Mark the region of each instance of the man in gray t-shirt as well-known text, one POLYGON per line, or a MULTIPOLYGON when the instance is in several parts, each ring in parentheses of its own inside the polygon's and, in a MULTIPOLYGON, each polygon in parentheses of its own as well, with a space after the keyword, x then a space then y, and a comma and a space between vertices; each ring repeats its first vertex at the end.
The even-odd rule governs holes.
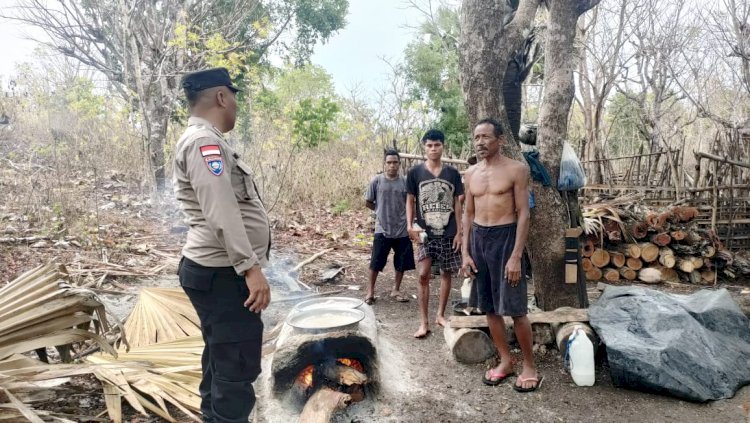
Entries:
POLYGON ((384 160, 384 173, 376 176, 369 185, 365 196, 366 206, 376 212, 376 226, 371 258, 368 290, 365 299, 366 304, 371 304, 375 302, 374 288, 378 275, 384 268, 391 248, 394 252, 395 285, 390 295, 397 301, 402 302, 408 301, 407 297, 401 294, 400 287, 404 272, 415 269, 413 248, 407 232, 406 215, 406 199, 407 191, 405 178, 399 175, 400 163, 400 156, 396 150, 386 150, 384 160))

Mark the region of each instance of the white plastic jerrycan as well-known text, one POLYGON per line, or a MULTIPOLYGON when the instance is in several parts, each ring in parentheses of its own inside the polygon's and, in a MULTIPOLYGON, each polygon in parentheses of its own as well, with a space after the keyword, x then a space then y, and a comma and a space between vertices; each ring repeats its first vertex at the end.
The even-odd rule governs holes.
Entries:
POLYGON ((576 326, 568 342, 568 350, 571 375, 575 384, 579 386, 593 386, 595 381, 595 371, 594 350, 593 345, 581 326, 576 326))

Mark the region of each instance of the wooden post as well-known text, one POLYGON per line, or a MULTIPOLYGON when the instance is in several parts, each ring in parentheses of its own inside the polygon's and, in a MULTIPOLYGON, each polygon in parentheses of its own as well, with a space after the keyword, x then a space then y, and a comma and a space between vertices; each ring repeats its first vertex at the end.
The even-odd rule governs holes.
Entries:
POLYGON ((716 234, 716 224, 718 204, 718 161, 713 161, 713 178, 712 203, 711 226, 711 230, 716 234))

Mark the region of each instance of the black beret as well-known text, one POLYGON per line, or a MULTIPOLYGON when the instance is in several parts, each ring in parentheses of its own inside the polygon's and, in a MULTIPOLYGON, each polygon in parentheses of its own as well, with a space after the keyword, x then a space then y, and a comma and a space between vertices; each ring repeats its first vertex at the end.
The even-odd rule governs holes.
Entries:
POLYGON ((225 86, 234 92, 241 91, 237 87, 233 85, 227 69, 225 68, 214 68, 212 69, 204 70, 186 74, 183 76, 181 85, 186 92, 197 92, 214 87, 225 86))

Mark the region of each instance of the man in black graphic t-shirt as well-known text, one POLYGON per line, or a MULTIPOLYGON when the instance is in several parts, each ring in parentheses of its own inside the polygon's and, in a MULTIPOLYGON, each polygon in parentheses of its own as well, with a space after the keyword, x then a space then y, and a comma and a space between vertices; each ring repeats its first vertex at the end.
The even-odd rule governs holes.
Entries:
POLYGON ((436 323, 442 326, 446 324, 444 314, 450 292, 452 274, 457 273, 461 266, 461 207, 459 198, 464 193, 460 174, 455 168, 443 165, 441 159, 443 150, 444 136, 442 132, 437 130, 429 130, 422 139, 427 161, 410 169, 407 178, 407 230, 412 240, 419 243, 417 255, 419 278, 419 288, 420 326, 414 336, 421 339, 429 333, 428 314, 430 270, 433 260, 438 261, 441 272, 441 284, 436 323), (427 235, 425 242, 421 243, 420 234, 423 230, 427 235), (421 229, 414 228, 415 219, 421 229))

